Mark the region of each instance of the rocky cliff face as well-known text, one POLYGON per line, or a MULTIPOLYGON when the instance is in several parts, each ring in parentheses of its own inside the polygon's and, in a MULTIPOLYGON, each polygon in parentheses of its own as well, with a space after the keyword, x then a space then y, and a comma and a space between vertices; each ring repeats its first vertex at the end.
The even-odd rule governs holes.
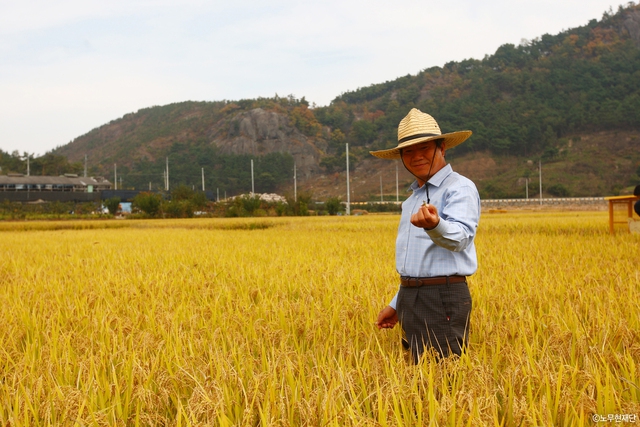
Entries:
POLYGON ((221 149, 222 153, 235 154, 263 155, 273 152, 286 152, 291 154, 295 160, 299 178, 304 179, 309 178, 320 170, 319 163, 322 152, 325 147, 322 141, 314 140, 306 136, 290 124, 286 116, 260 108, 256 108, 224 119, 211 128, 209 135, 212 142, 221 149))
POLYGON ((640 11, 636 10, 632 10, 627 13, 624 20, 623 25, 628 32, 631 38, 634 42, 636 46, 640 47, 640 11))

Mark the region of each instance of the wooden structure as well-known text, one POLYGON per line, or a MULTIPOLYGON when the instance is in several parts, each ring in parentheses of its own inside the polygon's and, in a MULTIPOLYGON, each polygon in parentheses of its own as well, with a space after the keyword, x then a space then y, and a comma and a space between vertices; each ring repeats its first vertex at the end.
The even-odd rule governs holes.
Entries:
POLYGON ((623 224, 627 225, 627 231, 629 218, 633 218, 633 205, 640 197, 640 196, 630 195, 618 196, 604 197, 608 201, 609 219, 609 226, 610 234, 615 234, 614 224, 623 224), (627 216, 622 220, 616 220, 614 216, 616 210, 624 210, 626 206, 627 216))

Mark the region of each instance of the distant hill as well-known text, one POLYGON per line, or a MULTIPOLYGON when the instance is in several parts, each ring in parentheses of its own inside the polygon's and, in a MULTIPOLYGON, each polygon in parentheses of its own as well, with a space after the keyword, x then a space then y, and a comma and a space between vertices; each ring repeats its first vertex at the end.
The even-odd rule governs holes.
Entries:
MULTIPOLYGON (((531 195, 537 192, 538 161, 543 164, 543 187, 546 196, 590 196, 616 194, 640 182, 640 5, 631 4, 585 25, 554 35, 546 34, 517 46, 507 43, 485 58, 455 62, 341 94, 329 106, 313 108, 306 100, 291 96, 237 101, 189 102, 146 108, 103 125, 52 152, 67 157, 70 162, 82 162, 87 154, 93 173, 112 177, 115 163, 126 187, 162 188, 165 165, 168 157, 171 183, 200 186, 202 168, 208 189, 219 188, 232 194, 250 190, 250 159, 254 160, 257 191, 292 191, 294 163, 300 188, 313 192, 317 197, 344 196, 345 143, 349 143, 352 174, 358 198, 379 198, 381 181, 384 194, 395 194, 395 164, 372 158, 367 151, 396 145, 397 122, 414 106, 435 116, 443 131, 473 129, 473 137, 447 154, 455 169, 466 174, 477 183, 483 197, 522 197, 528 179, 531 195)), ((399 178, 403 186, 412 179, 400 169, 399 178)))

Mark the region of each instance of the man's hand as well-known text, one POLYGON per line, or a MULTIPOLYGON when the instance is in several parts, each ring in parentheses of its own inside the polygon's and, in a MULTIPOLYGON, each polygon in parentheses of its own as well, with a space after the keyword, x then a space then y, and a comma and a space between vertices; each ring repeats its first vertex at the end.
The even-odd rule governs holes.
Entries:
POLYGON ((422 228, 431 229, 435 228, 439 224, 440 218, 438 214, 437 208, 433 205, 424 203, 418 210, 415 214, 412 215, 410 221, 414 226, 422 228))
POLYGON ((398 318, 396 310, 389 306, 386 306, 379 314, 377 318, 376 324, 378 329, 387 328, 393 328, 396 324, 398 322, 398 318))

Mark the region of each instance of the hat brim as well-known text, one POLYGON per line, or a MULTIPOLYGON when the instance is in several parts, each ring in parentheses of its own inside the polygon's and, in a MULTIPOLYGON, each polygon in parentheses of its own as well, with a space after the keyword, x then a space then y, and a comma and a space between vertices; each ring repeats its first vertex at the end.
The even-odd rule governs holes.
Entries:
POLYGON ((424 142, 441 139, 444 140, 446 149, 452 148, 462 143, 472 135, 472 131, 464 130, 440 135, 418 138, 399 144, 397 147, 390 149, 374 151, 370 151, 370 154, 376 157, 384 159, 397 159, 401 158, 401 151, 403 148, 424 142))

